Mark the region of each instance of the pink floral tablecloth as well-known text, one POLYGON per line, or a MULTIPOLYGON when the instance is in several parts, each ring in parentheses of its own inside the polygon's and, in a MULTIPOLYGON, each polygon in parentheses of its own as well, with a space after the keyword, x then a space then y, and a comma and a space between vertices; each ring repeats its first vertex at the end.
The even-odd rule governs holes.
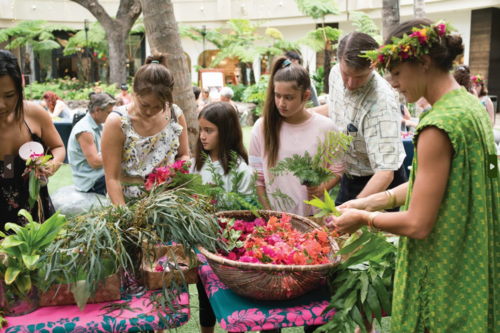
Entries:
MULTIPOLYGON (((149 330, 165 329, 164 325, 160 320, 157 311, 153 307, 149 305, 150 292, 141 297, 122 297, 121 302, 130 301, 130 308, 140 308, 133 311, 124 310, 122 314, 116 311, 106 315, 106 310, 100 310, 107 303, 99 304, 87 304, 82 313, 76 305, 68 306, 43 307, 28 315, 17 317, 7 317, 8 327, 0 331, 8 333, 83 333, 128 332, 143 332, 149 330)), ((183 293, 180 297, 179 305, 186 306, 179 313, 172 315, 169 321, 178 327, 183 325, 190 320, 189 297, 188 293, 183 293)))
POLYGON ((325 285, 300 297, 285 301, 261 301, 248 299, 237 295, 221 282, 206 262, 206 258, 198 253, 198 259, 204 264, 199 267, 199 274, 217 319, 222 329, 231 332, 242 332, 301 326, 322 325, 329 321, 335 313, 334 309, 323 315, 323 311, 329 304, 329 298, 325 285))

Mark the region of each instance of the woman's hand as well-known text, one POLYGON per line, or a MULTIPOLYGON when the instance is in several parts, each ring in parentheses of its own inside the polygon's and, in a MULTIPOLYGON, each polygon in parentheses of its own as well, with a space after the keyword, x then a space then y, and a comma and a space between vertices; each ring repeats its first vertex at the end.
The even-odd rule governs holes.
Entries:
POLYGON ((367 224, 369 217, 369 213, 365 211, 361 210, 353 209, 343 209, 339 210, 342 215, 340 217, 336 217, 332 216, 333 221, 325 225, 332 230, 337 228, 339 232, 348 233, 353 233, 362 227, 367 224))
POLYGON ((356 199, 348 201, 337 207, 337 209, 341 210, 342 209, 353 209, 370 211, 374 211, 370 204, 369 196, 368 198, 364 198, 356 199))
POLYGON ((325 189, 325 185, 323 184, 319 185, 321 186, 308 186, 306 185, 308 200, 311 200, 315 198, 313 197, 319 198, 323 196, 324 194, 325 189))

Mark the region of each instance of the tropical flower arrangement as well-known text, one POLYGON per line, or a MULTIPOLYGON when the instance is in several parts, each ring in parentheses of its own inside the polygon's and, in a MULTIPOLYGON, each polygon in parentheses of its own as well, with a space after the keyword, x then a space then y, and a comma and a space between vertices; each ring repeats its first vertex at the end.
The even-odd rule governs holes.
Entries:
POLYGON ((413 28, 411 35, 406 34, 401 38, 392 37, 392 44, 383 45, 377 50, 367 51, 363 57, 370 59, 373 68, 375 68, 379 71, 388 70, 393 66, 400 62, 408 60, 414 60, 424 55, 429 53, 429 49, 434 45, 442 42, 444 36, 456 30, 447 22, 439 21, 429 26, 422 26, 421 29, 417 28, 413 28))
POLYGON ((25 180, 29 178, 29 202, 30 208, 33 208, 34 204, 38 201, 40 188, 41 186, 45 186, 47 183, 47 177, 46 175, 53 171, 53 165, 48 163, 52 156, 50 155, 32 153, 30 157, 26 162, 26 168, 22 176, 25 180))
POLYGON ((478 74, 477 76, 473 76, 471 77, 471 81, 475 84, 479 84, 484 83, 484 77, 482 75, 478 74))
POLYGON ((192 163, 181 160, 170 165, 163 167, 155 168, 153 172, 150 174, 148 176, 145 183, 145 188, 148 192, 155 186, 166 184, 168 188, 171 187, 178 183, 182 183, 184 179, 182 178, 193 178, 191 177, 183 177, 183 175, 189 174, 189 168, 192 163))
POLYGON ((310 232, 303 233, 292 228, 291 217, 284 213, 281 218, 271 217, 266 224, 262 218, 257 218, 253 222, 231 219, 220 219, 219 223, 222 228, 222 240, 230 251, 226 256, 225 250, 218 250, 218 254, 232 260, 250 263, 260 263, 276 265, 309 265, 326 264, 330 262, 327 256, 330 251, 329 233, 325 230, 316 229, 310 232))

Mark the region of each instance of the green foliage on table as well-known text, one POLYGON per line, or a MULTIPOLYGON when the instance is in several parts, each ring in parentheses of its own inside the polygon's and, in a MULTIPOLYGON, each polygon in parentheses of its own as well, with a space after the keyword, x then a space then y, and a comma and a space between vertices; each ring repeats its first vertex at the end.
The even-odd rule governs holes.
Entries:
POLYGON ((251 112, 257 116, 261 116, 263 111, 263 107, 266 99, 266 94, 270 76, 268 75, 262 75, 257 83, 246 88, 243 94, 243 101, 250 103, 254 103, 258 106, 251 112))
POLYGON ((324 133, 324 140, 318 146, 316 154, 313 158, 307 150, 302 156, 295 154, 278 162, 277 165, 269 170, 272 176, 280 176, 291 173, 300 180, 301 184, 311 186, 318 186, 329 181, 335 177, 335 174, 327 168, 328 164, 333 165, 337 163, 342 157, 344 153, 348 148, 353 137, 351 137, 339 132, 330 131, 324 133))
POLYGON ((0 246, 0 253, 4 253, 7 258, 7 262, 0 262, 0 276, 16 295, 22 298, 30 292, 33 286, 39 287, 40 280, 38 271, 45 256, 48 248, 50 248, 51 244, 63 231, 63 227, 67 225, 67 221, 65 217, 57 212, 42 224, 33 221, 32 217, 25 209, 19 210, 19 215, 24 217, 30 222, 23 227, 15 223, 5 223, 5 230, 15 232, 11 236, 0 231, 0 237, 4 238, 0 246))
POLYGON ((359 325, 362 332, 367 333, 362 319, 367 318, 371 323, 375 318, 380 324, 383 311, 390 316, 392 307, 392 299, 397 247, 397 237, 387 239, 385 235, 368 232, 367 228, 363 227, 361 236, 354 234, 350 237, 342 249, 335 254, 339 255, 353 253, 351 257, 330 272, 327 281, 329 287, 333 294, 329 306, 323 311, 325 313, 335 308, 336 313, 328 323, 319 328, 316 332, 351 332, 359 325))
POLYGON ((225 184, 218 168, 216 168, 212 162, 210 157, 204 153, 202 153, 205 162, 212 177, 212 183, 207 185, 206 192, 205 193, 213 199, 214 205, 216 211, 249 210, 253 211, 256 215, 258 210, 263 208, 259 201, 255 190, 255 186, 252 187, 252 193, 249 195, 244 195, 239 192, 238 188, 244 176, 244 172, 238 172, 238 163, 237 165, 238 157, 237 152, 231 151, 230 154, 229 169, 228 173, 232 182, 232 187, 230 192, 225 191, 225 184))
MULTIPOLYGON (((127 250, 132 246, 139 251, 149 248, 150 244, 166 243, 172 239, 184 246, 185 253, 189 255, 193 263, 196 259, 192 251, 198 243, 213 252, 219 247, 225 247, 218 240, 220 227, 216 218, 211 212, 209 198, 189 188, 185 183, 173 188, 169 188, 165 184, 154 188, 139 199, 131 199, 125 207, 113 206, 93 210, 87 214, 74 217, 70 221, 66 235, 53 242, 47 251, 44 274, 45 288, 62 281, 66 284, 74 283, 73 293, 80 308, 84 307, 89 297, 93 298, 100 282, 104 285, 109 272, 104 265, 104 261, 110 263, 115 271, 120 267, 133 271, 141 264, 134 262, 127 250), (87 277, 82 281, 77 278, 83 273, 87 277)), ((184 281, 182 285, 172 283, 171 289, 164 288, 162 293, 167 303, 166 307, 175 309, 176 295, 180 295, 186 287, 184 281)), ((152 261, 149 251, 145 251, 148 261, 152 261)), ((176 267, 180 270, 176 262, 176 267)))

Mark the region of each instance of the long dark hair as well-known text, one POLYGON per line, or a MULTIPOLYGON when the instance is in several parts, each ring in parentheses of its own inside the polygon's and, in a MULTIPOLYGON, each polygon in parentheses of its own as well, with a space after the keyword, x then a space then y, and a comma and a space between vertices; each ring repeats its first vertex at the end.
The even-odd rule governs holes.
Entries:
POLYGON ((16 58, 11 52, 4 50, 0 50, 0 76, 7 75, 11 77, 14 82, 15 89, 18 95, 18 99, 16 105, 14 117, 15 121, 21 124, 24 118, 24 96, 22 82, 22 76, 20 68, 16 58))
POLYGON ((458 84, 466 88, 467 91, 472 94, 473 92, 473 86, 470 75, 470 70, 469 66, 464 64, 461 64, 456 67, 453 75, 458 84))
POLYGON ((275 102, 275 82, 294 82, 294 88, 301 91, 303 100, 306 91, 310 90, 311 84, 308 73, 305 68, 300 65, 294 64, 290 64, 284 67, 284 62, 288 59, 283 56, 276 59, 273 64, 267 91, 266 99, 263 110, 264 152, 268 159, 268 168, 273 167, 276 163, 280 145, 279 134, 283 122, 283 118, 279 112, 275 102))
MULTIPOLYGON (((230 154, 232 150, 248 164, 248 154, 243 144, 243 136, 238 116, 233 106, 226 102, 217 102, 205 106, 198 116, 198 119, 203 118, 218 127, 219 145, 218 160, 222 167, 225 175, 230 171, 229 164, 231 160, 230 154)), ((198 139, 195 151, 195 156, 196 170, 200 171, 205 162, 202 153, 209 155, 209 151, 205 150, 198 134, 198 139)))

